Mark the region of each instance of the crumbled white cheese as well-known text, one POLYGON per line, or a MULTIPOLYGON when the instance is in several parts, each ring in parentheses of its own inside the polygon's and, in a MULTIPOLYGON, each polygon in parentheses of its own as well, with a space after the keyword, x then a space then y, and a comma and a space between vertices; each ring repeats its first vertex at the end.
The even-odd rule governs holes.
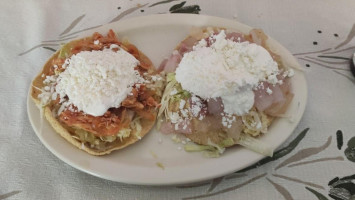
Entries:
POLYGON ((266 91, 270 96, 272 94, 272 90, 268 87, 266 91))
POLYGON ((169 112, 169 117, 172 123, 178 123, 181 118, 177 112, 169 112))
POLYGON ((184 118, 188 118, 190 116, 188 115, 189 113, 188 109, 183 109, 179 111, 181 112, 181 113, 184 118))
POLYGON ((105 49, 101 51, 83 51, 66 60, 67 64, 67 68, 64 72, 60 73, 57 80, 56 91, 59 95, 62 101, 64 101, 64 97, 68 97, 70 103, 77 107, 79 111, 95 116, 101 116, 111 107, 119 107, 121 102, 124 100, 131 91, 134 83, 142 82, 143 78, 139 76, 139 72, 134 69, 140 62, 130 54, 122 49, 116 52, 109 49, 105 49))
MULTIPOLYGON (((191 105, 192 103, 190 110, 193 116, 193 117, 197 117, 201 111, 202 107, 202 103, 200 99, 201 98, 199 98, 194 95, 191 98, 191 105)), ((201 114, 200 119, 202 116, 201 114)))
POLYGON ((285 71, 284 71, 282 75, 284 78, 289 77, 295 76, 294 75, 294 70, 293 69, 289 69, 285 71))
POLYGON ((231 114, 227 114, 229 113, 223 114, 222 112, 221 116, 222 114, 222 125, 228 128, 231 128, 231 126, 234 121, 236 121, 236 117, 231 114))
POLYGON ((111 51, 113 49, 120 49, 119 45, 115 44, 111 44, 110 47, 111 51))
POLYGON ((264 82, 261 82, 257 87, 257 89, 264 89, 264 82))
POLYGON ((242 90, 240 91, 235 93, 231 95, 226 95, 221 97, 224 107, 224 111, 227 113, 232 114, 236 114, 239 116, 249 112, 249 111, 252 107, 254 103, 254 92, 251 90, 242 90))
POLYGON ((170 95, 174 95, 178 93, 178 92, 175 87, 170 93, 170 95))
POLYGON ((63 64, 62 67, 64 69, 66 69, 69 64, 70 60, 68 57, 63 64))
POLYGON ((294 70, 293 69, 289 69, 288 72, 288 77, 290 77, 294 76, 294 70))
POLYGON ((95 40, 94 43, 96 45, 100 44, 99 43, 99 40, 95 40))
POLYGON ((187 102, 183 99, 181 99, 179 105, 179 109, 181 109, 181 111, 184 107, 186 103, 187 102))
MULTIPOLYGON (((56 82, 57 76, 55 75, 51 76, 46 76, 45 80, 42 82, 47 86, 44 86, 41 90, 41 94, 38 95, 39 100, 40 98, 41 104, 41 105, 45 105, 49 103, 51 100, 55 100, 57 97, 56 93, 55 95, 54 92, 54 88, 56 84, 56 82)), ((43 76, 44 78, 44 75, 43 76)))
POLYGON ((57 78, 54 74, 53 76, 46 76, 46 79, 42 82, 45 84, 49 84, 55 82, 57 78))
MULTIPOLYGON (((159 81, 163 80, 162 76, 158 75, 154 75, 152 76, 151 77, 152 81, 159 81)), ((146 75, 147 75, 147 73, 143 74, 146 75)))
POLYGON ((254 103, 254 93, 251 91, 256 88, 262 80, 274 84, 279 83, 276 76, 280 73, 277 64, 272 58, 269 52, 263 47, 253 43, 245 42, 235 42, 226 38, 226 33, 222 30, 218 35, 212 35, 209 39, 212 44, 208 47, 205 39, 201 40, 198 44, 193 47, 193 51, 185 53, 176 71, 176 79, 182 86, 182 88, 205 99, 212 98, 221 97, 225 106, 224 111, 228 113, 241 115, 247 113, 254 103), (237 95, 243 99, 235 101, 237 95))

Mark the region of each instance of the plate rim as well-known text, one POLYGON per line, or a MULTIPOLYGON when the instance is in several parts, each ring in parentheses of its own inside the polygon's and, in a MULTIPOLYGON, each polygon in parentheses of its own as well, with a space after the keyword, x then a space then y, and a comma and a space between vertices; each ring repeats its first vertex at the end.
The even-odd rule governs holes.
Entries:
MULTIPOLYGON (((43 145, 53 154, 61 160, 68 164, 76 169, 97 177, 112 181, 130 184, 141 185, 153 185, 157 186, 164 185, 178 185, 198 182, 208 180, 225 175, 226 175, 249 166, 257 162, 266 156, 261 155, 254 161, 239 167, 233 170, 220 170, 212 175, 192 179, 182 180, 172 180, 168 182, 164 181, 159 181, 159 179, 153 180, 147 180, 149 181, 143 179, 137 180, 119 179, 104 175, 97 172, 94 172, 83 167, 79 164, 72 161, 67 156, 63 155, 50 145, 41 134, 37 132, 34 123, 31 113, 30 106, 35 106, 30 96, 30 91, 31 87, 30 85, 27 100, 27 114, 32 127, 35 133, 40 140, 43 145)), ((151 20, 155 18, 161 18, 165 19, 158 22, 164 24, 164 21, 175 20, 175 22, 177 18, 184 18, 179 20, 178 21, 182 24, 184 24, 185 19, 193 18, 197 18, 215 20, 221 21, 221 23, 226 23, 237 24, 246 28, 252 28, 247 25, 237 21, 225 18, 218 17, 206 15, 178 14, 153 14, 155 15, 150 15, 135 17, 130 18, 107 24, 99 27, 102 28, 109 27, 121 23, 131 23, 135 21, 144 20, 151 20)), ((308 94, 308 86, 306 78, 304 73, 301 73, 301 79, 303 79, 304 83, 305 90, 303 95, 304 97, 304 105, 301 109, 301 113, 299 118, 293 123, 294 127, 293 127, 291 132, 283 141, 278 143, 277 147, 275 149, 281 146, 292 134, 298 125, 304 113, 307 104, 308 94)), ((272 41, 282 48, 282 51, 286 52, 299 65, 297 59, 283 46, 278 42, 270 37, 269 37, 272 41)), ((90 30, 86 31, 78 35, 74 40, 81 37, 86 34, 94 32, 97 28, 90 30)), ((37 108, 39 113, 41 111, 37 108)), ((208 27, 208 24, 204 25, 208 27)))

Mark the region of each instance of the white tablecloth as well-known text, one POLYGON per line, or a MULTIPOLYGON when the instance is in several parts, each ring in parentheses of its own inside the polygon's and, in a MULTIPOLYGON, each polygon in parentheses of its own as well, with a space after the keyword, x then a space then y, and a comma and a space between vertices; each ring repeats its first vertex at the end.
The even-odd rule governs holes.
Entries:
POLYGON ((26 99, 31 80, 49 57, 59 46, 58 40, 64 37, 70 39, 77 31, 118 20, 139 16, 160 13, 169 13, 169 8, 183 1, 177 0, 160 1, 156 0, 127 0, 123 1, 111 0, 102 1, 92 0, 63 1, 33 0, 24 1, 2 0, 0 4, 1 35, 0 70, 0 199, 228 199, 325 199, 337 199, 333 196, 343 195, 342 199, 355 199, 355 177, 347 177, 355 174, 355 164, 354 160, 355 148, 348 147, 347 143, 355 134, 355 79, 349 69, 349 59, 355 50, 355 1, 343 0, 300 0, 296 1, 274 0, 259 1, 255 0, 200 0, 188 0, 184 6, 173 12, 193 12, 238 20, 253 27, 259 27, 290 50, 297 58, 304 70, 308 81, 309 93, 307 108, 299 125, 283 147, 287 146, 304 128, 311 128, 294 150, 283 157, 243 173, 229 175, 195 185, 160 187, 138 186, 112 182, 89 175, 73 168, 60 160, 46 149, 41 143, 31 127, 26 110, 26 99), (337 141, 336 131, 341 132, 344 138, 337 141), (344 144, 341 149, 337 147, 342 140, 344 144))

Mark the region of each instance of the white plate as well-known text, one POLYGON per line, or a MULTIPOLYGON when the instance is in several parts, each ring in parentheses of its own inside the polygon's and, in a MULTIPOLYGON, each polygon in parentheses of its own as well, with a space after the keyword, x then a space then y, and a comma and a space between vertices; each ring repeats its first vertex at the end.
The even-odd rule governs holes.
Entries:
MULTIPOLYGON (((41 141, 52 153, 65 162, 74 167, 89 174, 113 181, 144 185, 169 185, 196 182, 217 177, 231 173, 250 165, 265 157, 241 147, 230 147, 220 158, 204 158, 201 153, 187 153, 177 148, 182 144, 175 144, 171 139, 171 135, 167 136, 153 130, 139 142, 122 150, 114 152, 107 156, 97 157, 88 154, 71 145, 57 134, 45 120, 41 134, 40 129, 40 111, 28 97, 28 115, 35 132, 41 141), (164 170, 157 166, 158 162, 162 163, 164 170), (161 138, 163 141, 160 145, 158 141, 161 138)), ((134 18, 120 21, 85 32, 78 37, 88 36, 95 32, 105 33, 112 28, 121 38, 126 37, 141 50, 158 66, 164 57, 168 56, 179 42, 187 35, 192 26, 215 26, 238 30, 247 33, 252 28, 235 21, 216 17, 187 14, 161 14, 134 18)), ((287 112, 293 114, 293 120, 281 119, 275 120, 269 131, 261 140, 273 146, 278 147, 290 136, 301 118, 305 108, 307 96, 307 86, 305 78, 302 72, 296 71, 292 80, 295 96, 287 112)), ((274 40, 270 39, 269 43, 283 58, 289 65, 299 66, 296 60, 287 50, 274 40)))

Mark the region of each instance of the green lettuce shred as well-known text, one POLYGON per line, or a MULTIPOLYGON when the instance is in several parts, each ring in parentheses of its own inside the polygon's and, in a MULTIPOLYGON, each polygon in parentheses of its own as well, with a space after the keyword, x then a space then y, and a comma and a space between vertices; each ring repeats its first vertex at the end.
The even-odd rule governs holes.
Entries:
POLYGON ((216 151, 216 148, 212 146, 205 145, 191 144, 187 144, 184 146, 184 150, 188 152, 194 152, 207 151, 205 150, 212 151, 216 151))
POLYGON ((246 134, 242 134, 239 139, 237 143, 238 144, 243 146, 250 150, 263 155, 272 157, 273 155, 273 148, 268 145, 265 143, 253 137, 246 134))
POLYGON ((234 140, 232 138, 228 138, 221 142, 222 143, 217 145, 209 140, 208 141, 208 145, 190 144, 186 144, 184 147, 185 151, 188 152, 203 152, 203 155, 210 158, 214 158, 218 157, 224 152, 225 148, 231 146, 235 144, 234 140))
POLYGON ((68 44, 64 44, 60 50, 58 57, 58 58, 62 58, 63 59, 69 57, 71 48, 72 48, 72 44, 70 43, 66 43, 68 44))
POLYGON ((235 143, 233 139, 234 138, 228 138, 224 140, 218 145, 225 148, 228 147, 233 146, 235 143))

